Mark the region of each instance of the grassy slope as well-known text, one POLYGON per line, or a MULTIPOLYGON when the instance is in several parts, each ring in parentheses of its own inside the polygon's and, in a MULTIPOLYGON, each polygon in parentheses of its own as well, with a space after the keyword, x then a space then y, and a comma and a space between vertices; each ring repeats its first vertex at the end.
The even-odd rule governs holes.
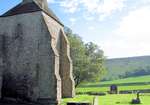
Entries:
MULTIPOLYGON (((79 87, 81 88, 77 88, 76 91, 77 93, 82 92, 82 93, 87 92, 104 92, 109 91, 109 87, 85 87, 87 88, 83 87, 85 88, 79 87)), ((150 85, 142 85, 140 86, 119 86, 119 90, 139 90, 146 89, 150 89, 150 85)))
MULTIPOLYGON (((143 77, 138 77, 123 79, 111 81, 107 81, 99 83, 89 83, 85 84, 80 87, 79 86, 76 90, 77 94, 79 92, 100 92, 109 91, 109 86, 111 84, 116 84, 131 83, 136 83, 134 82, 138 83, 141 82, 139 83, 144 82, 142 83, 146 82, 150 82, 150 76, 141 76, 143 77), (100 84, 102 85, 106 84, 105 85, 107 84, 108 86, 102 87, 101 88, 100 84)), ((130 85, 124 86, 120 86, 118 87, 120 91, 121 90, 135 90, 146 89, 150 89, 150 84, 140 85, 136 84, 138 85, 135 85, 131 86, 133 85, 128 86, 130 85)))
POLYGON ((86 83, 81 85, 81 86, 84 85, 84 86, 89 85, 87 86, 94 85, 98 85, 111 84, 117 84, 130 83, 139 83, 144 82, 142 83, 150 82, 150 75, 146 76, 134 77, 127 78, 125 79, 121 79, 110 81, 106 81, 94 83, 86 83))
POLYGON ((129 78, 116 80, 110 81, 101 82, 100 84, 114 84, 127 83, 133 83, 146 82, 150 82, 150 75, 146 76, 134 77, 129 78))
MULTIPOLYGON (((118 95, 111 95, 107 94, 106 96, 99 96, 99 105, 131 105, 130 102, 133 98, 136 98, 136 95, 134 94, 122 95, 124 94, 118 95)), ((118 80, 103 82, 100 84, 116 84, 125 83, 142 82, 150 82, 150 76, 141 76, 143 77, 130 78, 118 80)), ((80 87, 76 89, 76 92, 104 92, 109 90, 109 89, 108 85, 107 87, 99 87, 99 84, 101 83, 87 83, 89 84, 85 84, 90 87, 80 87), (91 87, 89 86, 93 85, 96 87, 91 87)), ((60 105, 66 105, 67 102, 86 102, 84 101, 89 102, 93 103, 91 102, 93 102, 93 97, 95 96, 82 95, 78 95, 74 98, 67 98, 62 100, 62 104, 60 105)), ((150 89, 150 84, 148 85, 143 85, 127 86, 119 86, 119 90, 133 90, 146 89, 150 89)), ((140 105, 150 105, 149 101, 150 97, 150 94, 144 96, 142 96, 144 95, 140 96, 142 101, 142 104, 140 105)))
POLYGON ((150 74, 150 56, 140 56, 138 57, 121 58, 111 59, 106 60, 106 66, 108 70, 108 71, 105 77, 103 78, 107 79, 112 80, 118 79, 123 77, 124 78, 136 76, 141 76, 145 75, 150 74))

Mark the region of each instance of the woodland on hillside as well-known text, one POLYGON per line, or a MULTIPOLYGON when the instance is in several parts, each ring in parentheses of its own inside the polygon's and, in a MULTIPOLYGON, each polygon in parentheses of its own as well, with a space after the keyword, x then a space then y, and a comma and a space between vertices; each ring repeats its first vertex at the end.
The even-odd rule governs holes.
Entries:
POLYGON ((131 77, 142 76, 146 75, 150 75, 150 56, 141 56, 139 57, 134 57, 124 58, 110 59, 106 60, 105 65, 107 69, 107 74, 106 72, 107 77, 106 75, 103 80, 110 80, 119 79, 131 77))

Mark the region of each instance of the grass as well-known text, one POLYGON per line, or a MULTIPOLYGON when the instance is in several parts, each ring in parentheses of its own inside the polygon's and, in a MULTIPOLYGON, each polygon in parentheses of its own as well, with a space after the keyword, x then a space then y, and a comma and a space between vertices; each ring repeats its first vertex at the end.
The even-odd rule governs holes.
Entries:
POLYGON ((61 101, 61 105, 66 105, 67 102, 88 102, 93 103, 93 100, 94 96, 84 95, 77 95, 76 97, 72 98, 65 98, 61 101))
POLYGON ((118 83, 116 84, 125 83, 133 83, 146 82, 150 82, 150 75, 146 76, 135 77, 125 78, 127 79, 122 79, 110 81, 101 82, 101 84, 111 84, 118 83))
MULTIPOLYGON (((123 79, 111 81, 107 81, 100 83, 91 83, 83 84, 79 87, 76 89, 76 93, 96 92, 104 92, 109 91, 109 88, 110 84, 124 84, 127 86, 122 86, 118 85, 118 89, 121 90, 139 90, 150 89, 150 76, 141 76, 143 77, 139 77, 123 79), (130 85, 130 86, 125 83, 143 83, 141 82, 145 83, 149 83, 147 84, 138 84, 130 85), (101 84, 106 85, 102 87, 98 84, 101 84)), ((98 96, 99 100, 99 105, 131 105, 130 102, 133 98, 136 98, 136 95, 134 94, 129 94, 125 95, 121 94, 113 95, 106 94, 106 96, 98 96)), ((83 95, 78 95, 74 98, 71 98, 63 99, 61 105, 66 105, 67 102, 83 102, 87 101, 91 103, 93 102, 93 97, 95 96, 83 95)), ((150 94, 148 95, 142 95, 141 98, 142 104, 139 105, 150 105, 150 94)))
MULTIPOLYGON (((136 98, 136 95, 134 94, 130 94, 122 95, 124 94, 111 95, 107 94, 106 96, 98 96, 99 102, 99 104, 97 105, 132 105, 134 104, 130 104, 131 100, 134 98, 136 98)), ((93 101, 94 96, 84 95, 79 95, 74 98, 67 98, 62 100, 61 105, 66 105, 67 102, 88 102, 92 103, 93 101)), ((143 102, 139 105, 150 105, 150 101, 149 103, 150 98, 150 94, 144 94, 140 96, 141 102, 143 102)))
POLYGON ((150 76, 143 76, 139 77, 129 78, 117 80, 111 81, 107 81, 99 83, 89 83, 83 84, 76 89, 77 94, 78 93, 91 92, 104 92, 109 91, 109 88, 111 84, 116 84, 118 85, 118 89, 119 91, 122 90, 137 90, 150 89, 150 82, 149 84, 150 80, 150 76), (102 86, 99 84, 102 84, 106 86, 102 86), (143 82, 143 84, 138 84, 139 83, 140 83, 143 82), (129 85, 125 83, 130 83, 130 85, 129 85), (137 83, 137 84, 133 84, 132 86, 132 83, 137 83), (119 84, 122 84, 122 86, 119 86, 119 84))
POLYGON ((149 83, 150 81, 150 75, 146 76, 134 77, 127 78, 125 79, 121 79, 110 81, 106 81, 94 83, 87 83, 82 85, 85 85, 89 86, 92 85, 96 85, 94 86, 99 85, 112 84, 117 84, 130 83, 149 83))
MULTIPOLYGON (((83 87, 85 88, 80 87, 76 89, 76 91, 77 93, 82 92, 82 93, 87 92, 104 92, 109 91, 109 87, 83 87)), ((121 90, 137 90, 146 89, 150 89, 150 85, 140 85, 136 86, 119 86, 118 89, 121 90)))
MULTIPOLYGON (((134 104, 130 104, 131 100, 134 98, 136 98, 136 95, 132 94, 129 95, 129 94, 125 95, 112 95, 100 96, 99 99, 99 105, 132 105, 134 104)), ((140 96, 141 102, 143 102, 139 105, 150 105, 149 99, 150 101, 150 96, 146 95, 144 96, 140 96)))

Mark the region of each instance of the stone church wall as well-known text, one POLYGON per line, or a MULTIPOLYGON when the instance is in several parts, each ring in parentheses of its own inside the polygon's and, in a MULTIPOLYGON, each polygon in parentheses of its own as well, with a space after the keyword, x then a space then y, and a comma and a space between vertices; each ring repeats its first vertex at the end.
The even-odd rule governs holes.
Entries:
POLYGON ((39 101, 41 102, 46 100, 55 103, 60 102, 61 97, 74 97, 74 83, 72 75, 72 62, 70 56, 70 52, 69 43, 65 34, 63 30, 63 26, 57 21, 52 17, 41 11, 37 11, 35 12, 27 13, 10 16, 4 17, 0 17, 0 75, 0 98, 9 97, 15 98, 19 98, 32 101, 39 101))
MULTIPOLYGON (((59 65, 59 59, 53 50, 51 46, 51 37, 44 23, 42 13, 40 12, 36 12, 32 13, 24 14, 19 15, 2 18, 0 20, 0 30, 0 40, 3 40, 0 44, 1 49, 2 49, 0 54, 1 66, 0 72, 2 72, 3 81, 2 82, 2 96, 17 97, 24 97, 31 100, 35 100, 38 98, 48 98, 55 101, 55 99, 60 99, 61 98, 61 94, 60 93, 56 94, 57 90, 56 91, 58 83, 59 85, 60 80, 59 76, 54 75, 56 71, 55 70, 59 70, 58 66, 53 66, 55 65, 59 65), (60 96, 59 98, 55 97, 60 96)), ((58 87, 59 90, 62 87, 58 87)))

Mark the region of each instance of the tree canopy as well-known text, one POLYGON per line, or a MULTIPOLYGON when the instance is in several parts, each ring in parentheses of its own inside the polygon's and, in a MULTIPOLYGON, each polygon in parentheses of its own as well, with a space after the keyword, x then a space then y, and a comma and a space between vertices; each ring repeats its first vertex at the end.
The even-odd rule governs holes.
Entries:
POLYGON ((80 83, 88 81, 99 81, 101 78, 105 70, 104 64, 105 56, 104 58, 104 53, 100 48, 99 46, 92 42, 86 43, 83 42, 81 38, 81 37, 76 34, 73 34, 72 30, 66 27, 65 28, 65 32, 68 37, 70 43, 70 47, 71 57, 73 61, 73 74, 75 82, 76 88, 80 83))

